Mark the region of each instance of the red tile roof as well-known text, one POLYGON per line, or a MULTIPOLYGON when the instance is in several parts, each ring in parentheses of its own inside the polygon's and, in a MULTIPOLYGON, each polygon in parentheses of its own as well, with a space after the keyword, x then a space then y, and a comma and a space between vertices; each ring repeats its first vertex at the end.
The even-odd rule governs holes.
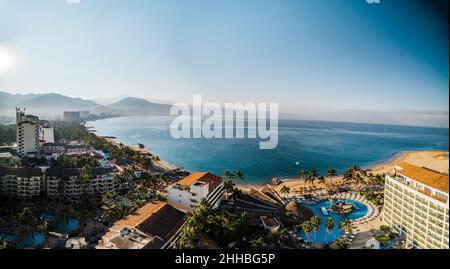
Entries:
POLYGON ((209 192, 213 191, 216 187, 222 183, 222 179, 219 177, 211 173, 207 172, 194 172, 176 183, 182 186, 190 186, 196 182, 198 181, 201 182, 208 183, 209 185, 209 192))

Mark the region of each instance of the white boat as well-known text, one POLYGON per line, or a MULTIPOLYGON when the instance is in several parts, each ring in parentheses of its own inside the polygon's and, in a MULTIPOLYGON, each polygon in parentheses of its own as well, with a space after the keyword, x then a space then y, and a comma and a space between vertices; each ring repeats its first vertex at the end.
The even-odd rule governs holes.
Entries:
POLYGON ((325 216, 328 216, 329 215, 328 211, 325 207, 321 207, 322 214, 325 216))

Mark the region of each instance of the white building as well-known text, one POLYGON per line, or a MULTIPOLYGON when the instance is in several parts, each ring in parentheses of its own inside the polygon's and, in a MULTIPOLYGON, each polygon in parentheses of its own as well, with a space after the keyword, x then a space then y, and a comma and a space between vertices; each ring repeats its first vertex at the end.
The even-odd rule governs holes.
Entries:
POLYGON ((112 192, 116 190, 114 181, 115 171, 111 169, 99 168, 94 168, 91 172, 91 177, 88 183, 83 183, 80 177, 80 173, 79 169, 69 168, 54 167, 47 169, 45 174, 47 195, 51 200, 62 200, 75 202, 79 201, 83 194, 96 194, 101 196, 108 192, 112 192))
POLYGON ((427 168, 416 166, 405 162, 396 166, 392 175, 386 176, 383 224, 390 226, 396 232, 405 238, 407 246, 414 248, 425 249, 449 249, 449 176, 427 168))
POLYGON ((169 203, 176 205, 187 210, 189 210, 199 205, 203 198, 205 199, 211 204, 213 208, 217 208, 223 200, 224 188, 224 184, 221 178, 210 173, 204 172, 194 172, 176 183, 169 188, 169 196, 168 194, 169 203))
POLYGON ((46 143, 53 143, 55 142, 54 137, 54 129, 52 125, 48 122, 44 122, 42 121, 40 125, 40 133, 39 137, 41 144, 42 145, 46 143))
POLYGON ((17 138, 17 150, 20 157, 28 157, 29 155, 33 155, 36 157, 40 157, 39 139, 40 131, 39 118, 35 116, 31 115, 25 115, 25 109, 23 111, 16 107, 17 138))

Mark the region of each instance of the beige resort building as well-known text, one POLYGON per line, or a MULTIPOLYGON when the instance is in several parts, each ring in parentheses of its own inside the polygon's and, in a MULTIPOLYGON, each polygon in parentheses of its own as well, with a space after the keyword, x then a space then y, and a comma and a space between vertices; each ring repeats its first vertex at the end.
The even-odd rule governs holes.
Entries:
POLYGON ((383 224, 390 226, 396 232, 406 239, 407 246, 411 248, 426 249, 449 249, 449 176, 424 167, 420 167, 404 162, 397 165, 394 170, 392 175, 386 176, 383 224))

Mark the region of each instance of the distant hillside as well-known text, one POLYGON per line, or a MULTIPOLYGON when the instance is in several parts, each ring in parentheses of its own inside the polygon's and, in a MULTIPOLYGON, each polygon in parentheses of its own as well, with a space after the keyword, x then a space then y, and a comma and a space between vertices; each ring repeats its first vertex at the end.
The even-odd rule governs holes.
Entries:
POLYGON ((20 104, 20 106, 34 109, 39 108, 49 108, 53 107, 53 108, 76 109, 90 109, 99 107, 100 105, 94 102, 89 100, 85 100, 78 98, 73 98, 58 94, 52 93, 48 93, 50 94, 45 94, 32 99, 26 101, 20 104))
POLYGON ((0 109, 8 109, 13 108, 20 104, 30 100, 37 97, 42 96, 39 94, 24 94, 26 95, 20 94, 11 94, 4 92, 0 92, 0 109))
POLYGON ((150 102, 146 99, 131 97, 127 97, 107 107, 113 108, 111 109, 119 110, 128 115, 168 115, 170 111, 171 106, 166 104, 159 104, 150 102))
POLYGON ((47 109, 51 108, 56 109, 82 109, 95 108, 101 106, 94 102, 89 100, 85 100, 78 98, 73 98, 58 94, 53 93, 43 94, 11 94, 4 92, 0 92, 0 109, 11 109, 17 107, 25 107, 29 109, 47 109))
POLYGON ((0 91, 0 115, 11 117, 15 116, 13 111, 15 107, 25 108, 32 113, 40 115, 46 115, 59 118, 64 110, 87 110, 93 113, 111 113, 124 116, 133 115, 168 115, 170 110, 171 105, 163 104, 153 103, 145 99, 140 98, 128 97, 121 100, 108 106, 101 105, 91 100, 87 100, 79 98, 74 98, 55 93, 37 94, 11 94, 0 91))

